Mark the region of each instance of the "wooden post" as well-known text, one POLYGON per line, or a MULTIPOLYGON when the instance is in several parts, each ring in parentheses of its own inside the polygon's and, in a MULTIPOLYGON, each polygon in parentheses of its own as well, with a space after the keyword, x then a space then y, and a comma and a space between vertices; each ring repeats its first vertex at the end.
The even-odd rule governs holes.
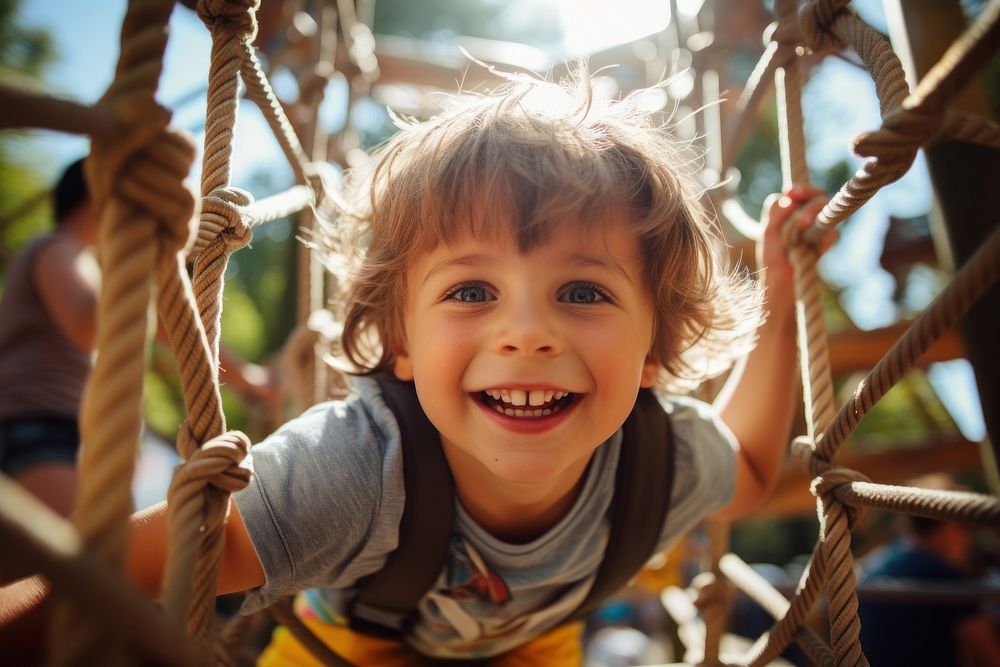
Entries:
MULTIPOLYGON (((925 150, 930 173, 940 211, 940 225, 934 225, 936 247, 945 251, 943 259, 949 255, 954 266, 961 267, 974 251, 997 226, 997 186, 1000 181, 1000 153, 987 147, 954 141, 940 143, 925 150)), ((964 29, 967 23, 958 0, 884 0, 894 50, 898 53, 912 85, 929 70, 964 29)), ((1000 453, 1000 356, 996 348, 1000 335, 1000 285, 995 285, 963 318, 962 331, 966 344, 968 358, 974 369, 995 464, 1000 453)), ((951 107, 993 118, 983 93, 983 78, 977 75, 953 103, 951 107)))

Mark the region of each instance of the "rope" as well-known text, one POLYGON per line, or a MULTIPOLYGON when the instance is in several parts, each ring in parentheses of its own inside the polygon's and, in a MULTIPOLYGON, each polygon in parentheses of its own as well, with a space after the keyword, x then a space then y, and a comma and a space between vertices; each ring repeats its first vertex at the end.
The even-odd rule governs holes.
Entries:
POLYGON ((198 448, 190 431, 181 431, 187 435, 179 439, 189 441, 187 448, 194 448, 189 458, 175 473, 168 494, 168 521, 173 548, 166 579, 173 584, 165 590, 162 603, 167 613, 178 624, 188 618, 188 629, 196 639, 206 644, 213 630, 215 590, 222 547, 223 527, 228 514, 229 495, 246 487, 251 473, 238 465, 249 451, 250 441, 243 433, 234 431, 213 439, 198 448))
MULTIPOLYGON (((873 76, 883 113, 883 127, 858 139, 855 148, 859 155, 872 158, 846 183, 819 215, 814 225, 802 233, 806 239, 814 243, 827 229, 840 223, 871 198, 881 187, 898 179, 911 165, 918 148, 940 133, 948 135, 941 127, 958 128, 959 122, 946 123, 945 103, 963 86, 1000 41, 1000 8, 993 2, 925 76, 912 94, 906 95, 906 85, 901 66, 885 40, 853 15, 842 13, 826 30, 836 33, 842 32, 851 42, 873 76)), ((812 22, 817 13, 802 10, 804 34, 813 36, 819 28, 812 22)), ((809 9, 827 3, 818 1, 806 4, 809 9)))
POLYGON ((952 327, 963 313, 994 283, 1000 278, 1000 230, 996 230, 955 275, 952 280, 911 325, 907 331, 859 384, 851 398, 838 413, 835 420, 816 442, 820 457, 829 460, 840 445, 872 407, 934 342, 945 331, 952 327))
POLYGON ((311 172, 309 166, 309 160, 288 118, 270 85, 253 48, 250 43, 244 43, 240 48, 241 69, 247 88, 248 97, 259 107, 300 183, 310 183, 311 172))
MULTIPOLYGON (((832 416, 833 391, 819 279, 816 271, 817 251, 804 243, 795 243, 791 250, 796 299, 796 315, 809 437, 823 431, 832 416)), ((821 495, 817 507, 820 516, 822 552, 829 574, 831 641, 837 665, 868 665, 859 647, 860 624, 858 620, 848 523, 842 506, 832 495, 821 495)), ((782 149, 782 171, 786 189, 795 183, 809 183, 809 174, 806 162, 801 109, 801 69, 796 62, 776 72, 776 83, 779 93, 779 126, 782 149)), ((801 15, 813 18, 803 26, 803 33, 809 33, 808 26, 825 26, 832 17, 844 16, 842 9, 846 2, 815 2, 811 11, 801 15)), ((778 3, 779 21, 794 12, 795 2, 789 0, 778 3)))
MULTIPOLYGON (((101 248, 106 269, 96 338, 101 354, 91 377, 80 423, 84 441, 80 495, 74 516, 87 556, 81 556, 73 532, 56 527, 51 541, 0 505, 0 533, 15 536, 3 559, 32 559, 76 600, 94 600, 102 584, 112 590, 109 614, 84 614, 79 601, 61 603, 55 612, 52 662, 120 663, 140 639, 133 627, 154 627, 146 657, 165 662, 192 664, 202 658, 174 635, 186 616, 190 633, 203 645, 208 643, 213 623, 212 605, 229 494, 245 486, 250 474, 238 465, 251 445, 241 432, 226 433, 216 379, 223 275, 229 254, 250 242, 252 225, 324 201, 323 173, 308 161, 252 50, 258 0, 201 0, 198 11, 214 36, 202 189, 203 215, 197 242, 188 253, 195 202, 182 183, 195 154, 188 138, 166 129, 169 113, 154 102, 171 2, 132 0, 122 31, 122 55, 114 83, 99 103, 91 107, 0 87, 0 100, 25 101, 15 112, 5 110, 0 126, 23 124, 27 108, 35 125, 94 134, 94 149, 87 169, 95 202, 101 211, 101 248), (128 490, 136 447, 152 265, 161 291, 158 306, 177 356, 189 416, 179 433, 178 448, 186 460, 170 488, 171 553, 168 557, 163 620, 150 620, 151 605, 136 603, 132 592, 114 583, 123 558, 124 530, 131 508, 128 490), (242 74, 303 185, 255 204, 249 194, 231 186, 232 128, 236 120, 238 77, 242 74), (94 576, 81 586, 71 586, 70 566, 94 576), (183 257, 197 257, 193 282, 188 281, 183 257)), ((943 107, 993 49, 1000 36, 1000 3, 993 3, 910 94, 898 61, 881 38, 846 8, 847 0, 806 1, 795 20, 795 0, 778 0, 779 17, 764 55, 742 98, 737 138, 743 134, 773 72, 780 97, 783 172, 786 185, 808 182, 800 108, 801 71, 796 56, 804 43, 814 52, 833 51, 850 44, 873 75, 883 114, 882 127, 855 140, 856 152, 872 159, 848 182, 814 226, 795 240, 792 256, 809 436, 795 440, 793 450, 815 477, 812 484, 821 525, 820 539, 792 601, 752 580, 748 585, 780 621, 753 646, 748 664, 766 663, 797 637, 825 664, 868 664, 857 643, 857 600, 850 548, 850 531, 865 506, 996 527, 1000 524, 1000 501, 976 494, 910 489, 870 483, 860 474, 829 463, 837 449, 868 410, 937 337, 1000 276, 1000 231, 994 234, 855 391, 854 397, 834 418, 815 251, 808 245, 908 168, 919 145, 946 138, 1000 146, 1000 125, 971 115, 950 112, 943 107), (829 573, 832 652, 802 625, 829 573)), ((376 71, 362 25, 345 13, 349 54, 365 75, 376 71)), ((284 604, 273 612, 308 646, 316 640, 284 604)), ((717 586, 722 574, 741 580, 740 567, 726 557, 712 559, 717 586)), ((336 664, 345 664, 323 645, 312 648, 336 664)), ((0 497, 5 497, 5 479, 0 477, 0 497)))
MULTIPOLYGON (((4 546, 0 551, 0 561, 9 575, 30 564, 31 572, 40 572, 56 594, 72 600, 79 609, 86 611, 86 619, 97 622, 133 650, 136 661, 175 665, 200 665, 209 663, 177 626, 170 625, 145 595, 93 554, 83 550, 81 540, 72 524, 56 514, 7 476, 0 474, 0 541, 4 546)), ((81 664, 106 664, 101 662, 84 662, 81 664)))
POLYGON ((770 664, 791 643, 801 630, 809 613, 822 591, 826 573, 826 560, 821 546, 818 542, 802 574, 794 596, 788 609, 769 631, 761 636, 749 650, 745 664, 756 667, 770 664))
POLYGON ((281 193, 257 200, 243 206, 238 203, 235 194, 224 198, 219 192, 211 193, 203 199, 201 219, 197 237, 189 253, 189 258, 196 258, 221 234, 242 234, 241 224, 251 229, 263 224, 281 219, 298 212, 314 204, 314 196, 312 187, 301 185, 296 185, 281 193))
MULTIPOLYGON (((776 620, 787 613, 790 607, 788 600, 760 575, 735 554, 729 553, 720 558, 720 568, 727 578, 735 584, 776 620)), ((833 664, 833 657, 828 645, 807 626, 802 626, 795 637, 796 643, 805 650, 814 663, 825 667, 833 664)))
POLYGON ((0 83, 0 129, 31 127, 62 131, 67 133, 97 136, 108 136, 121 129, 118 118, 107 106, 91 106, 45 94, 37 91, 27 90, 0 83))
MULTIPOLYGON (((113 111, 127 130, 117 137, 95 137, 86 169, 95 206, 101 212, 100 247, 105 268, 103 289, 98 304, 96 346, 101 351, 88 382, 81 415, 82 441, 78 496, 73 516, 86 548, 115 572, 122 569, 128 521, 132 511, 130 488, 140 431, 144 352, 148 327, 147 314, 152 285, 151 267, 179 252, 186 242, 195 202, 182 184, 195 155, 190 139, 165 128, 168 112, 157 107, 154 100, 166 38, 164 27, 174 3, 164 0, 138 0, 130 3, 122 30, 122 49, 115 79, 98 104, 113 111)), ((53 664, 86 662, 112 664, 123 659, 121 641, 113 641, 93 616, 71 604, 59 604, 53 614, 50 650, 53 664)))
POLYGON ((720 650, 722 639, 727 627, 731 608, 732 596, 731 586, 724 576, 720 567, 720 560, 729 549, 729 535, 728 524, 717 521, 710 521, 707 528, 709 550, 708 569, 699 576, 701 584, 697 586, 698 593, 694 603, 700 611, 705 627, 705 635, 703 663, 707 665, 720 664, 720 650))
POLYGON ((938 134, 931 139, 935 142, 950 140, 955 140, 987 146, 1000 149, 1000 125, 993 121, 971 113, 952 110, 948 110, 938 134))
MULTIPOLYGON (((214 397, 203 421, 194 410, 203 406, 188 399, 190 419, 182 430, 177 447, 191 452, 192 458, 176 475, 170 490, 170 505, 184 503, 170 521, 181 538, 173 571, 177 589, 170 601, 176 615, 187 613, 189 630, 204 643, 212 636, 215 584, 219 572, 224 523, 228 509, 228 494, 248 484, 248 472, 237 466, 251 446, 245 435, 235 432, 217 438, 225 428, 217 388, 218 351, 224 275, 230 254, 249 243, 252 237, 252 196, 230 185, 232 138, 238 104, 238 75, 244 76, 250 98, 259 105, 300 182, 309 184, 306 192, 299 188, 264 202, 253 211, 262 219, 278 217, 324 201, 324 173, 309 163, 300 143, 263 72, 251 43, 257 31, 255 15, 260 0, 201 0, 197 11, 212 33, 213 41, 202 188, 204 214, 201 221, 192 284, 210 358, 196 365, 203 374, 209 369, 214 397), (198 570, 190 586, 182 577, 197 557, 198 570), (192 546, 202 534, 202 546, 196 554, 192 546), (198 450, 196 444, 215 437, 198 450), (190 611, 185 605, 191 599, 190 611)), ((302 625, 294 629, 307 646, 320 642, 302 625)), ((204 391, 205 383, 185 382, 185 396, 204 391)), ((224 657, 228 652, 220 642, 216 651, 224 657)))
POLYGON ((168 494, 168 524, 171 536, 164 575, 164 606, 168 617, 179 623, 186 618, 189 633, 203 646, 210 646, 213 634, 215 588, 219 573, 224 523, 228 512, 228 494, 246 485, 249 474, 238 465, 249 449, 249 440, 241 433, 226 434, 218 383, 218 346, 223 274, 230 249, 248 243, 250 233, 238 215, 227 216, 228 210, 218 202, 248 205, 250 196, 227 186, 231 171, 232 131, 236 116, 238 62, 232 56, 236 41, 252 39, 257 29, 252 13, 256 3, 206 0, 198 4, 198 13, 213 34, 202 192, 208 199, 209 215, 226 217, 229 224, 199 257, 192 281, 188 280, 183 253, 175 256, 170 264, 163 264, 157 274, 160 288, 159 313, 168 332, 177 362, 188 416, 178 433, 177 448, 185 463, 177 469, 168 494))

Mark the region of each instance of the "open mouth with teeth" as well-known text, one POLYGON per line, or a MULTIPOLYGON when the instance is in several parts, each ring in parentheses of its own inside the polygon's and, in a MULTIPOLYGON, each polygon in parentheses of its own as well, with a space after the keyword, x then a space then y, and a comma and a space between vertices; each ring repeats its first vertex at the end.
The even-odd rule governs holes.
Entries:
POLYGON ((569 392, 548 390, 487 389, 478 393, 480 401, 486 406, 501 414, 512 417, 535 418, 549 416, 564 409, 573 403, 578 395, 569 392))

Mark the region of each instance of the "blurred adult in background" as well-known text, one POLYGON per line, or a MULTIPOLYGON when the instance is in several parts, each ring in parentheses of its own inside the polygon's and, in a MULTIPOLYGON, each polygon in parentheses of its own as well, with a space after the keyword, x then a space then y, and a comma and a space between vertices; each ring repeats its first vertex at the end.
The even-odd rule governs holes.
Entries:
MULTIPOLYGON (((1000 667, 1000 649, 995 622, 984 611, 982 605, 972 602, 950 604, 876 600, 866 601, 862 598, 859 608, 862 647, 872 667, 900 665, 938 667, 955 665, 981 667, 1000 667)), ((970 583, 977 579, 969 569, 969 557, 973 539, 972 531, 964 524, 954 521, 941 521, 920 517, 904 516, 904 536, 867 557, 859 584, 876 584, 882 582, 907 583, 914 587, 970 583)), ((951 477, 942 473, 926 476, 911 482, 912 486, 941 490, 962 490, 951 477)))
POLYGON ((96 324, 96 307, 100 284, 100 269, 90 249, 96 242, 98 226, 84 179, 82 158, 66 167, 54 190, 55 229, 31 241, 16 258, 7 272, 0 307, 0 471, 12 477, 56 511, 68 516, 76 493, 75 461, 79 445, 78 413, 86 379, 90 371, 96 324))
MULTIPOLYGON (((81 159, 67 166, 52 193, 56 228, 30 242, 16 258, 7 273, 0 305, 0 469, 59 513, 69 515, 77 490, 76 460, 80 442, 78 415, 86 379, 91 369, 101 271, 91 249, 97 242, 98 218, 91 204, 81 159)), ((270 372, 222 346, 220 350, 220 380, 245 397, 269 408, 277 408, 282 397, 270 372)), ((160 328, 157 339, 167 345, 166 331, 160 328)))

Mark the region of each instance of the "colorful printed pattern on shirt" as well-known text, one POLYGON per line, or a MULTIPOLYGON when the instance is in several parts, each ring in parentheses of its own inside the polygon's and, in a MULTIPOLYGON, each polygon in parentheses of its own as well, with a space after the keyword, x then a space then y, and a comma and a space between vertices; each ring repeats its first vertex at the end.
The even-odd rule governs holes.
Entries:
POLYGON ((496 604, 503 604, 510 600, 510 591, 503 579, 490 569, 482 558, 470 544, 460 536, 451 537, 446 575, 447 588, 441 593, 460 601, 475 599, 496 604))
POLYGON ((320 589, 309 589, 301 592, 294 597, 294 613, 301 618, 315 619, 323 622, 344 627, 348 626, 347 619, 330 605, 320 589))

